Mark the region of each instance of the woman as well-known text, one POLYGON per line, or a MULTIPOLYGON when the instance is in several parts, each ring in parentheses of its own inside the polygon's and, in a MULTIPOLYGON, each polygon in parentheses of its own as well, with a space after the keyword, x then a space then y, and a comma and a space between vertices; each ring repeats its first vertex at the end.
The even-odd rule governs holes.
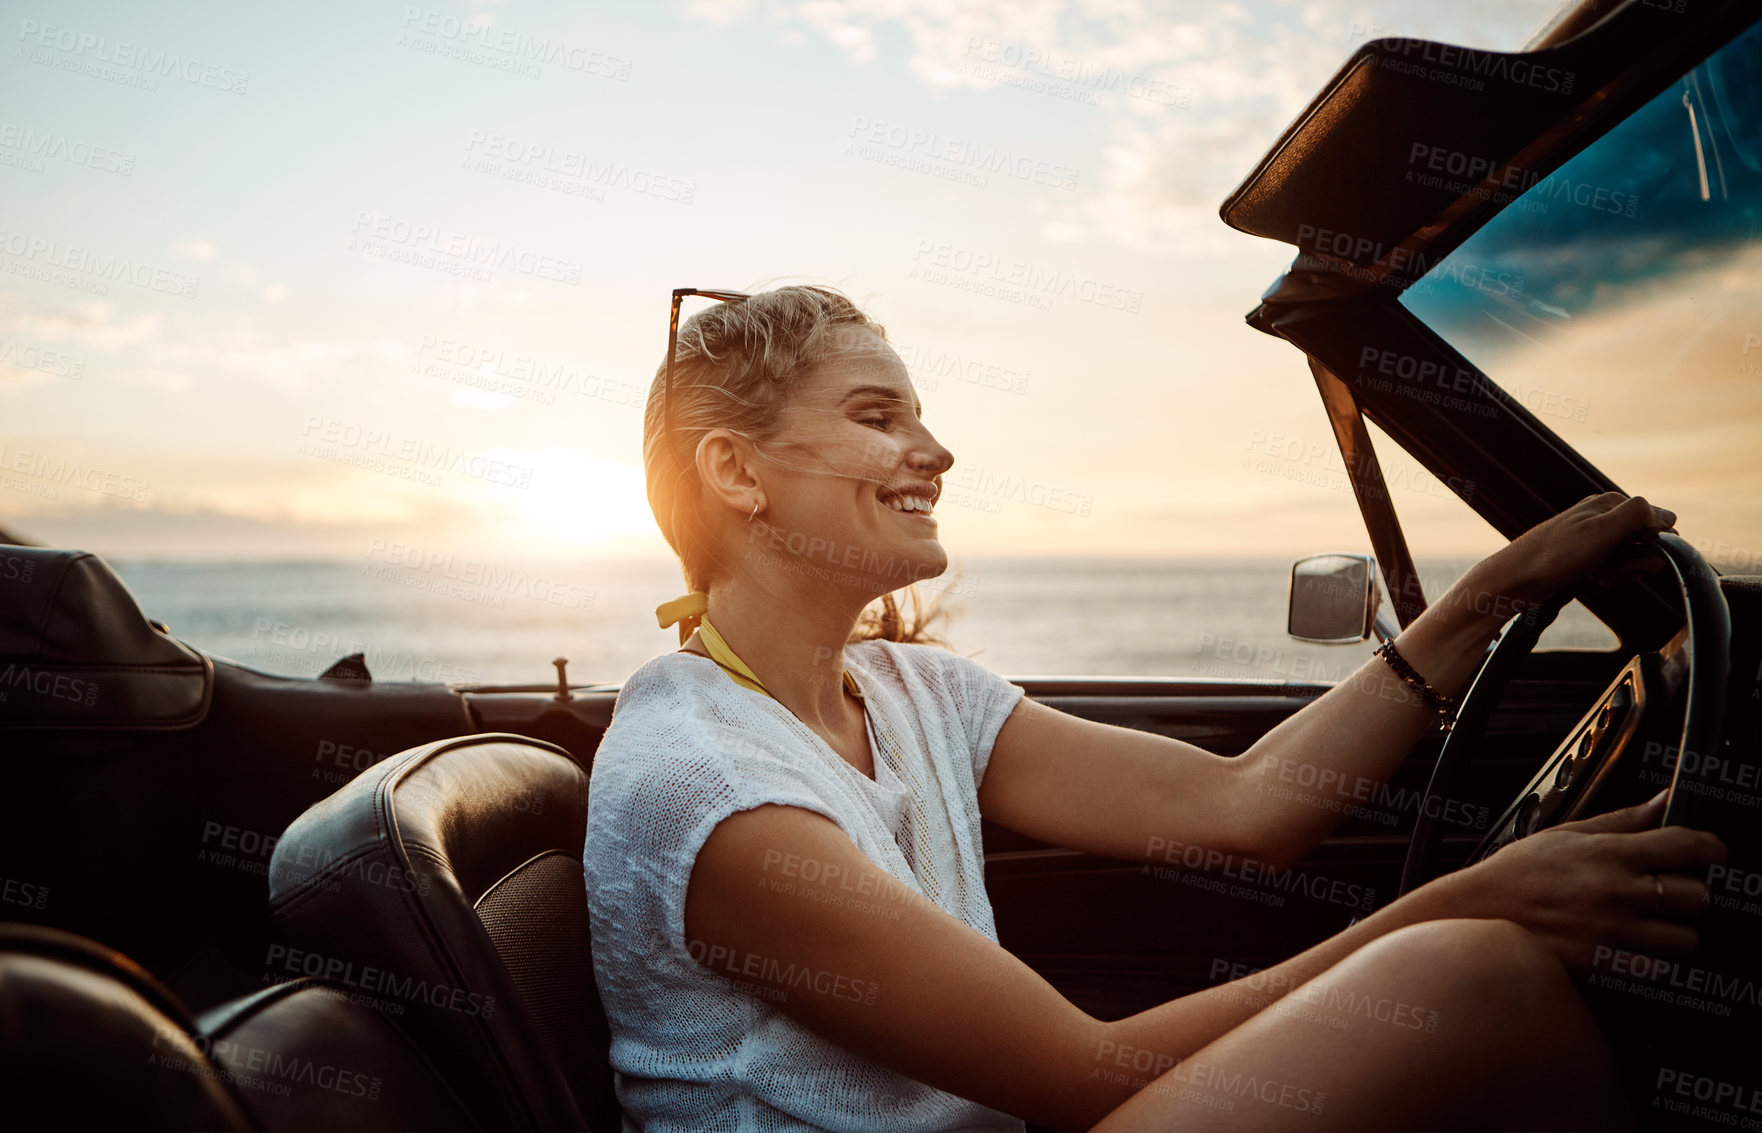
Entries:
POLYGON ((1270 971, 1109 1023, 1087 1016, 998 944, 984 885, 979 816, 1055 845, 1143 862, 1180 843, 1286 868, 1338 823, 1335 811, 1255 789, 1254 779, 1297 760, 1349 776, 1386 779, 1470 676, 1499 624, 1480 611, 1538 601, 1594 569, 1638 569, 1615 551, 1629 535, 1668 527, 1675 516, 1615 493, 1584 500, 1477 565, 1377 658, 1232 759, 1159 735, 1086 721, 1036 703, 979 664, 923 642, 923 624, 898 610, 891 592, 948 566, 930 510, 953 457, 925 428, 905 369, 877 325, 832 290, 790 286, 709 307, 685 325, 647 403, 645 451, 650 502, 694 593, 660 608, 663 626, 679 620, 682 649, 647 662, 625 683, 593 769, 586 862, 596 975, 612 1030, 619 1097, 632 1123, 645 1130, 1021 1130, 1023 1118, 1057 1129, 1186 1130, 1624 1127, 1629 1121, 1608 1048, 1569 978, 1602 943, 1669 957, 1693 950, 1706 886, 1679 874, 1723 858, 1713 835, 1659 828, 1661 801, 1544 831, 1410 894, 1270 971), (1421 1009, 1429 1026, 1318 1027, 1290 1007, 1321 990, 1389 999, 1421 1009))

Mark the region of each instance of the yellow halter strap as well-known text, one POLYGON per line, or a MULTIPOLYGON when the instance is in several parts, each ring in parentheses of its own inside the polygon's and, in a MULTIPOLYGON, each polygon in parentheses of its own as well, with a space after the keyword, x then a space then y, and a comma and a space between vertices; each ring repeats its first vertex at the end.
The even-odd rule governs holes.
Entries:
MULTIPOLYGON (((679 639, 682 646, 694 628, 699 632, 710 655, 736 683, 767 696, 772 696, 752 670, 737 656, 724 639, 707 620, 707 593, 695 591, 657 606, 657 618, 661 629, 678 622, 679 639)), ((849 669, 844 669, 843 686, 853 695, 861 698, 862 693, 849 669)))

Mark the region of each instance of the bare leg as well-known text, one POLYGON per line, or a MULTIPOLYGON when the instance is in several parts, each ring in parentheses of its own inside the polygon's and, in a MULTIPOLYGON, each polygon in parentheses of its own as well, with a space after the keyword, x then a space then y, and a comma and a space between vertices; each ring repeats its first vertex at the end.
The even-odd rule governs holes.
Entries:
POLYGON ((1634 1129, 1633 1120, 1605 1040, 1566 971, 1552 953, 1526 930, 1508 921, 1463 919, 1432 921, 1403 928, 1376 940, 1156 1078, 1096 1126, 1092 1133, 1294 1130, 1310 1133, 1429 1130, 1634 1129))

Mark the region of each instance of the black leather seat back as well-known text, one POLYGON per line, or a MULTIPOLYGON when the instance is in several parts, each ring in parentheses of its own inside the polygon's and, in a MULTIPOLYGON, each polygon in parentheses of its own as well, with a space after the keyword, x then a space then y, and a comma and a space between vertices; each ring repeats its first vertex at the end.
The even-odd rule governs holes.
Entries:
POLYGON ((1 1122, 8 1131, 102 1129, 205 1133, 253 1133, 259 1128, 241 1094, 209 1062, 181 1004, 143 970, 124 957, 73 934, 36 926, 0 924, 0 1072, 1 1122))
MULTIPOLYGON (((2 916, 63 929, 114 947, 156 974, 183 1002, 199 1009, 260 989, 268 928, 264 875, 273 841, 300 813, 379 759, 421 743, 482 730, 460 694, 439 683, 284 678, 265 674, 187 646, 150 619, 115 571, 84 551, 0 545, 0 836, 0 858, 8 878, 27 887, 31 899, 4 903, 2 916)), ((328 659, 309 651, 294 661, 328 659)))
POLYGON ((267 1133, 371 1129, 378 1133, 481 1133, 485 1127, 475 1120, 426 1054, 398 1024, 349 986, 316 978, 299 978, 209 1010, 196 1020, 204 1048, 215 1065, 256 1087, 243 1092, 267 1133))
POLYGON ((556 1058, 582 1112, 594 1127, 616 1130, 620 1123, 608 1065, 609 1031, 592 972, 589 920, 585 900, 577 901, 574 895, 586 893, 582 855, 552 850, 525 863, 498 882, 476 902, 476 910, 548 1048, 556 1058))
POLYGON ((324 976, 408 1007, 407 1027, 432 1030, 436 1062, 475 1113, 495 1113, 506 1128, 614 1130, 619 1126, 607 1058, 609 1040, 593 981, 581 859, 585 839, 587 775, 561 748, 509 734, 492 733, 425 744, 369 769, 296 820, 277 844, 269 867, 271 909, 278 935, 270 974, 324 976))

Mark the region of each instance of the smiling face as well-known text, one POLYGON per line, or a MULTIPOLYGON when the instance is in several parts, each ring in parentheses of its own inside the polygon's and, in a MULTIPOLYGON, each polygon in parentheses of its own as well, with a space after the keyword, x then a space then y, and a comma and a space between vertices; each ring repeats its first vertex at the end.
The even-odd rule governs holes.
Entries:
POLYGON ((761 444, 766 505, 752 537, 772 550, 807 556, 812 564, 874 582, 876 595, 940 574, 948 567, 932 505, 941 492, 941 476, 953 465, 953 454, 938 443, 921 420, 922 410, 900 357, 873 331, 856 327, 838 329, 835 348, 805 374, 773 440, 761 444))

